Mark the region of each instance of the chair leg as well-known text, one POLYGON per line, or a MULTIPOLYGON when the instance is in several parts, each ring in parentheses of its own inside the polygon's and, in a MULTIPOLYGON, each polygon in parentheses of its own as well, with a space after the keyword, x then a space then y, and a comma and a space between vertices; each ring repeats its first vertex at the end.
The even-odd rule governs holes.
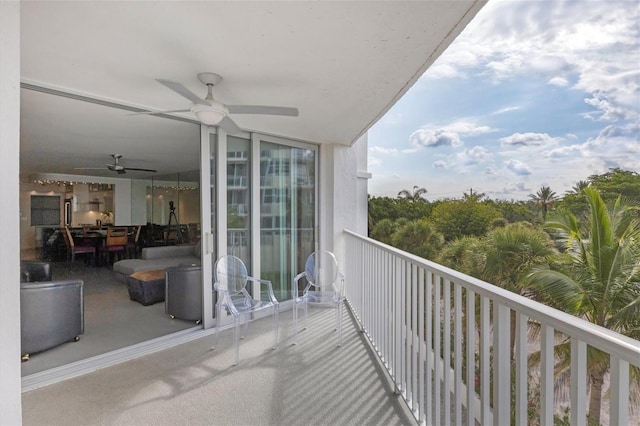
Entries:
POLYGON ((279 307, 277 304, 274 308, 274 347, 272 348, 276 349, 278 345, 279 341, 279 307))
POLYGON ((297 344, 298 327, 297 310, 297 302, 295 297, 294 296, 293 303, 293 344, 297 344))
POLYGON ((238 316, 234 316, 234 332, 233 336, 234 336, 235 357, 235 361, 234 365, 237 365, 239 362, 239 342, 240 324, 240 320, 238 316))
POLYGON ((221 316, 221 309, 220 305, 216 302, 216 329, 214 341, 214 346, 211 348, 214 349, 218 346, 222 319, 221 316))
POLYGON ((338 346, 342 346, 342 302, 339 302, 336 308, 337 316, 337 321, 338 341, 338 346))

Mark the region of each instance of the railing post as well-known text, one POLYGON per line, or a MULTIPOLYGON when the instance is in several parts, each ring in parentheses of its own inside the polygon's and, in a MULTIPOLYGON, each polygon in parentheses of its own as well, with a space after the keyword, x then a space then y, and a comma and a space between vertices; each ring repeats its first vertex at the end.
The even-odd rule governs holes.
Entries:
POLYGON ((433 332, 434 346, 433 354, 434 356, 434 425, 441 425, 441 391, 442 381, 441 334, 441 281, 441 277, 435 274, 434 285, 435 289, 434 294, 434 310, 433 308, 434 324, 433 332))
POLYGON ((433 306, 434 302, 433 297, 433 273, 429 271, 427 272, 426 293, 426 355, 427 359, 426 380, 426 405, 427 425, 433 424, 433 398, 434 386, 433 382, 434 364, 433 341, 433 306))
POLYGON ((418 344, 418 393, 419 411, 418 420, 421 424, 425 422, 425 365, 426 359, 425 352, 425 344, 424 340, 425 336, 425 273, 424 269, 420 268, 418 272, 418 344))
POLYGON ((419 403, 418 398, 418 347, 421 346, 420 341, 420 331, 418 325, 418 269, 416 265, 412 263, 411 268, 411 282, 412 286, 411 297, 411 350, 410 354, 411 362, 410 368, 411 374, 411 390, 412 408, 415 414, 418 412, 419 403))
POLYGON ((570 372, 571 376, 570 381, 571 420, 571 424, 577 426, 586 426, 586 419, 587 371, 587 359, 586 346, 585 342, 581 341, 576 338, 571 338, 571 363, 570 372))
POLYGON ((393 281, 394 287, 394 309, 392 321, 394 330, 393 361, 393 373, 395 377, 396 391, 399 395, 403 391, 401 382, 402 378, 402 360, 401 349, 402 339, 401 316, 401 270, 400 266, 401 260, 397 258, 394 261, 393 281))
POLYGON ((546 425, 553 424, 553 411, 554 385, 553 381, 554 361, 554 329, 548 325, 542 324, 541 339, 541 360, 540 383, 540 398, 541 402, 540 413, 540 424, 546 425))
POLYGON ((502 304, 494 302, 494 343, 493 347, 494 367, 493 375, 494 385, 493 423, 497 426, 510 425, 510 402, 511 398, 510 373, 511 368, 510 355, 510 309, 502 304))
POLYGON ((463 337, 462 332, 462 294, 461 287, 454 283, 454 367, 454 377, 455 381, 454 386, 454 401, 455 423, 459 425, 462 424, 462 400, 463 396, 462 381, 462 357, 463 359, 462 346, 463 337))
POLYGON ((445 279, 443 284, 444 290, 443 301, 444 315, 444 329, 443 333, 444 345, 442 358, 443 368, 444 410, 444 424, 451 425, 451 376, 450 372, 451 368, 451 295, 450 291, 451 287, 451 282, 445 279))
POLYGON ((617 356, 611 355, 610 380, 610 425, 625 425, 629 424, 629 420, 628 416, 629 410, 629 365, 626 361, 622 360, 617 356))
POLYGON ((485 296, 480 296, 481 310, 480 354, 480 362, 481 388, 480 392, 481 404, 481 424, 486 425, 490 424, 491 407, 490 384, 490 322, 490 299, 485 296))
POLYGON ((515 423, 520 426, 528 423, 528 414, 527 410, 528 404, 528 374, 527 357, 528 353, 527 348, 528 344, 527 327, 528 319, 526 315, 516 313, 516 337, 515 393, 515 423))
POLYGON ((467 290, 466 307, 466 324, 467 328, 466 333, 466 354, 467 358, 466 362, 467 372, 466 378, 467 386, 467 426, 475 426, 475 405, 476 399, 475 382, 476 378, 475 359, 475 337, 476 333, 475 318, 475 294, 472 290, 467 290))

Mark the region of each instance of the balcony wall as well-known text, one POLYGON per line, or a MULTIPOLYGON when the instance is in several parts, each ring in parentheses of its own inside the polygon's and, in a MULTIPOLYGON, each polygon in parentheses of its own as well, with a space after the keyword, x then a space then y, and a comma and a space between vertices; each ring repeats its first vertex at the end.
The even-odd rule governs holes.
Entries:
POLYGON ((345 231, 345 266, 347 301, 354 315, 418 421, 427 424, 526 424, 539 418, 539 424, 553 424, 554 415, 569 415, 571 425, 586 425, 588 396, 587 349, 596 347, 610 358, 610 372, 606 379, 601 420, 603 424, 639 424, 638 407, 630 411, 630 366, 640 367, 640 342, 479 280, 349 231, 345 231), (553 369, 559 359, 553 352, 561 347, 570 347, 570 377, 567 386, 558 385, 553 369))

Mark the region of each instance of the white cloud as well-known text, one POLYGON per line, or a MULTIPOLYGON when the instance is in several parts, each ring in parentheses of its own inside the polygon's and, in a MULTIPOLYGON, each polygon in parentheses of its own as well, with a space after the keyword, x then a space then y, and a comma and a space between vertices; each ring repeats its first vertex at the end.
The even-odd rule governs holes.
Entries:
POLYGON ((589 165, 598 170, 604 171, 612 167, 618 167, 629 170, 637 170, 640 163, 640 143, 637 139, 639 124, 631 124, 621 127, 612 124, 605 128, 594 138, 590 138, 584 142, 555 148, 544 152, 541 157, 561 162, 572 161, 579 163, 589 160, 593 163, 589 165))
POLYGON ((552 78, 548 81, 549 86, 550 85, 561 87, 565 87, 568 86, 569 82, 566 78, 557 76, 552 78))
POLYGON ((519 160, 513 159, 504 162, 507 169, 511 171, 517 175, 530 175, 532 172, 531 168, 525 163, 519 160))
POLYGON ((568 156, 582 155, 582 150, 580 145, 572 145, 568 146, 560 147, 544 152, 542 157, 549 158, 565 158, 568 156))
POLYGON ((498 115, 506 113, 513 111, 519 110, 522 107, 518 106, 513 106, 509 107, 505 107, 491 113, 490 115, 498 115))
POLYGON ((489 153, 487 149, 481 146, 476 146, 470 149, 465 149, 463 152, 456 154, 455 159, 456 163, 466 166, 473 165, 490 161, 493 157, 491 153, 489 153))
POLYGON ((382 165, 382 161, 378 158, 370 155, 368 157, 368 167, 371 168, 373 168, 382 165))
POLYGON ((443 126, 437 127, 427 127, 414 131, 409 138, 411 144, 414 148, 433 147, 445 146, 458 147, 463 145, 462 138, 476 136, 496 131, 489 126, 483 125, 479 125, 473 121, 469 120, 459 120, 443 126))
POLYGON ((459 135, 457 133, 441 129, 434 130, 424 129, 419 129, 410 136, 410 143, 414 146, 430 147, 449 146, 456 147, 462 145, 459 135))
POLYGON ((638 23, 638 0, 592 1, 528 1, 492 0, 484 7, 446 51, 425 74, 425 78, 470 77, 487 74, 497 82, 517 76, 538 76, 544 78, 551 86, 568 87, 577 76, 575 88, 583 91, 593 98, 592 104, 598 111, 589 117, 596 119, 612 120, 620 115, 637 117, 640 79, 637 65, 640 48, 640 27, 638 23), (435 75, 429 75, 432 68, 435 75))
MULTIPOLYGON (((401 188, 409 188, 417 182, 428 188, 430 197, 459 196, 471 186, 489 196, 510 199, 525 199, 544 183, 559 193, 591 175, 605 173, 611 166, 638 171, 640 166, 640 69, 637 65, 640 52, 640 19, 637 0, 583 1, 557 0, 550 1, 490 0, 448 49, 423 76, 422 88, 442 84, 435 79, 467 79, 460 85, 473 86, 478 80, 480 99, 470 90, 460 108, 467 117, 449 123, 441 121, 445 111, 427 112, 435 123, 424 126, 412 134, 411 146, 399 149, 399 153, 412 155, 403 156, 402 173, 409 173, 403 186, 394 185, 393 197, 401 188), (557 118, 538 107, 543 102, 564 102, 551 110, 558 112, 557 118), (498 90, 488 95, 484 90, 492 83, 498 90)), ((456 97, 455 93, 442 94, 437 90, 427 95, 456 97)), ((416 109, 406 113, 406 126, 415 115, 416 109)), ((376 174, 371 186, 373 194, 380 175, 376 174)), ((444 83, 444 87, 456 87, 456 80, 444 83)), ((384 159, 386 154, 376 152, 377 157, 384 159)), ((453 109, 449 116, 461 114, 453 109)))
POLYGON ((374 154, 391 155, 395 155, 398 153, 398 149, 378 146, 371 146, 373 147, 369 147, 369 151, 374 154))
POLYGON ((596 120, 616 121, 626 119, 633 112, 628 110, 624 107, 613 103, 604 94, 596 93, 591 98, 585 99, 585 103, 595 107, 597 111, 584 114, 583 117, 596 120))
POLYGON ((442 64, 438 65, 434 64, 421 78, 430 79, 436 79, 451 78, 458 77, 463 75, 457 68, 451 65, 447 64, 442 64))
POLYGON ((533 133, 530 132, 526 133, 515 133, 509 136, 498 139, 503 147, 510 146, 547 146, 558 142, 562 139, 556 137, 552 137, 546 133, 533 133))
POLYGON ((467 120, 461 120, 448 124, 450 125, 445 126, 446 130, 452 131, 460 134, 464 136, 475 136, 492 132, 494 131, 491 127, 484 125, 477 125, 475 122, 467 120))

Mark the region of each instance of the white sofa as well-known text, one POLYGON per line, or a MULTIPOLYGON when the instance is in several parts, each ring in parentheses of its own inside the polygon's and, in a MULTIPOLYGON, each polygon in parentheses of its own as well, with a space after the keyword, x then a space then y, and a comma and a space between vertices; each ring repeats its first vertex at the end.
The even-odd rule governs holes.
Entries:
POLYGON ((114 274, 117 280, 126 283, 129 276, 135 272, 149 270, 163 270, 171 266, 178 266, 201 265, 200 247, 200 243, 192 245, 184 245, 153 247, 143 248, 140 259, 126 259, 115 262, 113 266, 114 274))

